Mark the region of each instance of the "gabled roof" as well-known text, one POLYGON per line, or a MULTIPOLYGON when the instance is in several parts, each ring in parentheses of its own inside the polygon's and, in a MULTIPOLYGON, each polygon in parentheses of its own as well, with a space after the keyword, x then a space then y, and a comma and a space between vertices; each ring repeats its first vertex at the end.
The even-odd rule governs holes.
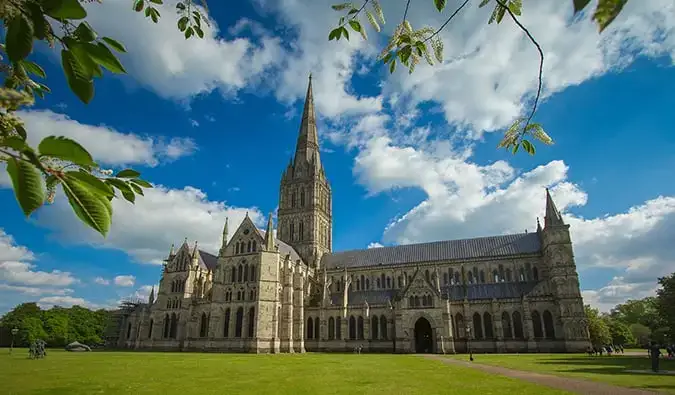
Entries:
POLYGON ((209 270, 214 271, 217 265, 217 256, 214 255, 209 253, 202 250, 199 250, 200 260, 200 264, 204 267, 209 270))
MULTIPOLYGON (((282 256, 289 255, 290 253, 291 261, 294 262, 302 259, 295 249, 291 246, 280 240, 275 237, 275 242, 279 247, 279 251, 282 256)), ((266 232, 260 229, 255 228, 264 241, 266 232)))
POLYGON ((479 258, 502 257, 514 255, 538 253, 541 249, 541 242, 537 233, 522 233, 469 239, 442 241, 358 250, 347 251, 323 255, 322 262, 328 269, 343 268, 353 268, 383 265, 408 264, 426 262, 461 260, 479 258))

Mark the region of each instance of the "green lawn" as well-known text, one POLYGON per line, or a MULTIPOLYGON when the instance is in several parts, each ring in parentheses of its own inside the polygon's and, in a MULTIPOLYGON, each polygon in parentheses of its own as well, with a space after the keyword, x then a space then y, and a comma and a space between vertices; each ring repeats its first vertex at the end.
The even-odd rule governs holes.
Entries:
POLYGON ((485 395, 510 393, 544 395, 566 393, 513 379, 490 375, 473 369, 454 366, 412 355, 344 354, 271 355, 119 352, 71 353, 49 350, 45 360, 28 360, 26 350, 18 349, 11 357, 6 349, 0 349, 0 391, 3 395, 18 394, 87 394, 178 394, 182 395, 199 394, 351 394, 481 394, 485 395))
MULTIPOLYGON (((594 380, 626 387, 632 387, 667 392, 675 394, 675 376, 629 373, 625 370, 651 370, 651 364, 645 352, 645 356, 606 356, 590 357, 586 355, 572 354, 476 354, 474 363, 479 363, 526 371, 531 371, 562 376, 594 380)), ((660 369, 665 370, 675 371, 675 361, 661 359, 660 369)), ((450 358, 466 359, 466 355, 455 355, 450 358)))

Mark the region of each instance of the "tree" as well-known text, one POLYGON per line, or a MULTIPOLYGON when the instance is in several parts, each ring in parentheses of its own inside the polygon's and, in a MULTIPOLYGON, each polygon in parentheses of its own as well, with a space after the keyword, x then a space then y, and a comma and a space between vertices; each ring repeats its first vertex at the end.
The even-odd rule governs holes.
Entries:
POLYGON ((658 310, 657 299, 654 297, 646 297, 646 298, 635 300, 629 300, 622 304, 615 306, 610 312, 611 317, 628 325, 638 323, 643 325, 649 327, 651 331, 663 326, 661 317, 658 310))
POLYGON ((592 344, 596 346, 603 345, 611 343, 612 339, 609 328, 605 320, 600 315, 598 309, 591 308, 589 304, 584 306, 585 313, 589 322, 589 335, 592 344))
POLYGON ((642 347, 646 347, 649 343, 651 336, 651 332, 650 328, 644 325, 637 323, 633 323, 635 324, 630 324, 629 328, 635 340, 635 345, 642 347))
POLYGON ((609 316, 605 316, 605 321, 609 329, 610 334, 612 342, 612 344, 621 345, 631 345, 635 344, 635 338, 628 325, 624 323, 617 320, 613 319, 609 316))
MULTIPOLYGON (((112 215, 112 199, 122 197, 131 203, 135 203, 136 195, 144 195, 143 188, 153 188, 150 183, 140 178, 140 173, 132 169, 125 169, 114 174, 111 170, 102 169, 86 149, 76 141, 65 137, 47 136, 34 148, 27 143, 28 132, 16 111, 31 106, 37 98, 42 98, 51 90, 41 81, 47 77, 41 65, 29 59, 36 41, 43 41, 51 46, 60 45, 61 63, 68 86, 82 102, 89 103, 94 97, 94 79, 103 77, 104 71, 116 74, 127 73, 115 53, 127 52, 124 45, 110 37, 99 36, 93 27, 85 20, 87 13, 81 2, 93 0, 14 0, 1 3, 0 14, 6 33, 0 48, 4 56, 0 56, 0 68, 5 77, 0 90, 0 162, 5 162, 17 202, 27 217, 45 204, 53 202, 57 186, 61 187, 77 217, 83 222, 104 236, 109 232, 112 215)), ((204 36, 202 25, 209 22, 204 13, 205 0, 182 0, 177 3, 177 27, 187 38, 204 36)), ((163 4, 163 0, 133 0, 133 10, 145 13, 146 17, 156 23, 161 15, 155 5, 163 4)))
MULTIPOLYGON (((42 310, 34 303, 24 303, 16 307, 11 311, 5 314, 0 320, 0 326, 4 329, 3 333, 9 333, 13 327, 20 330, 15 340, 15 345, 26 346, 32 341, 38 339, 43 339, 51 346, 63 346, 73 341, 77 341, 87 344, 98 344, 102 342, 106 325, 109 318, 109 312, 102 310, 95 311, 79 306, 74 306, 70 308, 55 307, 48 310, 42 310)), ((8 345, 9 339, 3 339, 3 345, 8 345)))
MULTIPOLYGON (((421 7, 420 1, 407 0, 401 22, 396 27, 386 46, 381 52, 379 58, 389 68, 390 74, 395 71, 397 64, 401 64, 412 73, 423 58, 429 65, 443 61, 443 43, 439 34, 468 4, 470 0, 464 0, 450 15, 443 24, 436 28, 428 26, 415 30, 407 18, 410 7, 421 7)), ((530 138, 549 145, 554 143, 540 124, 531 122, 536 112, 542 88, 544 53, 540 45, 518 18, 522 12, 522 0, 481 0, 478 7, 483 7, 494 4, 494 8, 487 24, 500 23, 507 14, 535 47, 539 53, 538 86, 531 110, 527 117, 519 118, 507 129, 499 146, 510 150, 515 154, 521 147, 531 155, 535 155, 535 147, 530 138)), ((378 0, 363 0, 360 6, 350 3, 333 4, 332 9, 345 13, 339 19, 338 26, 331 30, 328 36, 329 40, 339 40, 343 37, 349 41, 349 28, 360 35, 365 40, 367 36, 364 24, 361 23, 360 16, 365 15, 368 22, 377 33, 381 31, 380 25, 385 23, 383 11, 378 0)), ((628 0, 599 0, 592 17, 601 32, 612 23, 622 10, 628 0)), ((591 0, 571 0, 575 15, 584 10, 591 0)), ((445 12, 447 0, 432 0, 437 12, 445 12)))
POLYGON ((659 278, 658 281, 660 287, 657 291, 657 303, 656 303, 658 311, 664 322, 664 328, 663 332, 668 335, 671 341, 675 341, 675 273, 672 273, 671 275, 659 278))

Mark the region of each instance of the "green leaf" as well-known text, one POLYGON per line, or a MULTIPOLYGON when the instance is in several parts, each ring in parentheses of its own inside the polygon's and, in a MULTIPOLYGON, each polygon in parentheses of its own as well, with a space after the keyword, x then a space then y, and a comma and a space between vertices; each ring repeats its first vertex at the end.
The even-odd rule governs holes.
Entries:
POLYGON ((23 13, 18 13, 7 25, 5 50, 11 62, 17 62, 25 58, 31 53, 33 46, 33 25, 23 13))
POLYGON ((160 16, 160 15, 159 11, 155 8, 150 8, 150 18, 152 19, 153 23, 157 23, 160 16))
POLYGON ((20 61, 21 64, 27 72, 34 74, 42 78, 46 78, 46 74, 43 68, 34 62, 27 60, 23 59, 25 60, 20 61))
POLYGON ((614 20, 619 14, 628 0, 599 0, 596 10, 593 16, 593 20, 595 20, 598 25, 600 33, 614 21, 614 20))
POLYGON ((151 0, 149 1, 155 4, 159 4, 159 5, 163 4, 163 0, 151 0))
POLYGON ((67 81, 70 88, 78 97, 82 101, 85 103, 89 103, 93 97, 94 91, 93 81, 85 75, 85 71, 79 63, 71 51, 65 49, 61 51, 62 64, 67 81))
POLYGON ((49 16, 56 19, 63 19, 76 20, 83 19, 88 15, 78 0, 49 0, 41 2, 45 13, 49 16))
POLYGON ((45 178, 46 187, 48 188, 52 188, 56 186, 56 185, 60 183, 60 179, 58 179, 55 175, 51 174, 45 178))
POLYGON ((11 179, 16 199, 27 217, 43 204, 45 197, 40 174, 37 168, 28 162, 11 157, 7 159, 7 171, 11 179))
POLYGON ((136 0, 136 1, 133 6, 133 8, 136 12, 140 12, 143 10, 144 6, 144 0, 136 0))
POLYGON ((62 177, 62 187, 75 214, 86 224, 104 236, 108 233, 111 224, 112 206, 109 200, 101 194, 94 192, 78 179, 71 176, 62 177))
POLYGON ((340 4, 334 5, 331 6, 333 10, 340 11, 352 6, 352 4, 350 3, 344 3, 340 4))
POLYGON ((125 53, 126 49, 123 44, 111 38, 107 37, 102 37, 101 41, 102 40, 110 46, 115 50, 118 52, 125 53))
POLYGON ((130 182, 134 184, 136 184, 144 188, 153 188, 152 184, 144 180, 140 179, 131 179, 130 182))
POLYGON ((38 150, 41 156, 47 156, 61 159, 82 166, 91 166, 95 165, 92 157, 85 148, 75 141, 62 136, 48 136, 41 141, 38 146, 38 150))
POLYGON ((178 29, 182 32, 184 32, 189 22, 189 18, 186 16, 184 16, 180 18, 177 23, 178 29))
POLYGON ((527 152, 531 155, 534 155, 535 153, 535 149, 531 142, 525 139, 523 139, 521 143, 521 144, 525 150, 527 152))
POLYGON ((124 169, 119 172, 114 176, 117 178, 136 178, 140 176, 139 172, 132 169, 124 169))
POLYGON ((122 194, 125 199, 131 203, 135 203, 135 195, 132 190, 127 183, 121 180, 114 178, 108 178, 105 182, 117 188, 122 194))
POLYGON ((15 128, 15 132, 24 140, 26 140, 27 136, 27 133, 25 129, 22 125, 16 125, 15 128))
POLYGON ((24 139, 20 137, 16 136, 11 136, 0 140, 0 146, 8 147, 18 152, 20 152, 26 149, 27 145, 24 139))
POLYGON ((349 23, 350 27, 355 31, 360 33, 362 30, 361 24, 356 20, 350 20, 349 23))
POLYGON ((193 34, 194 32, 192 27, 188 27, 185 31, 185 39, 189 39, 193 34))
POLYGON ((114 196, 114 191, 112 187, 104 182, 100 179, 85 171, 81 170, 82 171, 70 171, 66 173, 67 176, 75 178, 82 182, 83 185, 87 187, 93 192, 100 194, 106 197, 106 198, 114 196))
POLYGON ((410 45, 403 47, 398 53, 398 56, 401 61, 403 64, 407 64, 410 57, 411 56, 412 48, 410 45))
POLYGON ((393 74, 395 70, 396 66, 396 60, 393 60, 390 65, 390 66, 389 70, 391 74, 393 74))
POLYGON ((329 41, 335 39, 335 40, 339 40, 339 37, 341 30, 339 27, 334 29, 329 33, 329 41))
POLYGON ((196 32, 200 39, 204 37, 204 33, 202 29, 198 26, 194 26, 196 27, 194 28, 196 32))
POLYGON ((86 43, 83 46, 90 58, 97 64, 105 68, 114 73, 121 74, 126 73, 126 71, 120 62, 105 44, 99 42, 98 44, 86 43))
POLYGON ((92 59, 85 46, 89 43, 82 43, 70 37, 65 37, 63 40, 67 47, 72 53, 77 63, 80 67, 81 77, 86 80, 91 80, 94 76, 98 77, 102 77, 102 71, 98 64, 92 59))
POLYGON ((140 195, 143 196, 144 196, 144 192, 143 192, 142 188, 135 184, 130 182, 128 185, 130 186, 135 193, 140 195))
POLYGON ((574 12, 575 14, 583 10, 590 2, 590 0, 573 0, 574 10, 574 12))
POLYGON ((343 26, 341 29, 342 33, 342 36, 343 34, 348 42, 349 40, 349 33, 347 29, 343 26))
POLYGON ((81 22, 75 30, 74 35, 80 40, 85 42, 89 42, 94 41, 97 37, 96 33, 86 21, 85 22, 81 22))
POLYGON ((184 11, 186 8, 185 4, 184 4, 181 2, 180 2, 176 4, 176 9, 179 11, 184 11))
POLYGON ((440 12, 445 8, 446 4, 446 0, 434 0, 435 5, 438 11, 440 12))
POLYGON ((24 4, 30 16, 34 31, 33 36, 39 40, 43 40, 46 38, 46 34, 48 30, 49 25, 45 18, 45 15, 39 3, 35 2, 26 2, 24 4))

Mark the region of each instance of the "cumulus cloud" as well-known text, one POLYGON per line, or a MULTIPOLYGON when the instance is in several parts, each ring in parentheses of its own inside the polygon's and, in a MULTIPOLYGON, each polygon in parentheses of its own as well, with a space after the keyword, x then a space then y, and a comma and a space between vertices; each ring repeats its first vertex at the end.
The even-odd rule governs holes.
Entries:
POLYGON ((141 13, 133 12, 126 1, 107 1, 86 5, 89 23, 102 35, 113 37, 127 46, 128 54, 120 57, 130 75, 137 81, 163 97, 175 99, 188 99, 196 95, 217 90, 229 95, 260 80, 281 56, 281 47, 278 39, 263 31, 259 31, 254 40, 250 37, 226 37, 216 22, 210 19, 210 26, 203 25, 204 38, 187 40, 176 27, 175 1, 165 1, 163 5, 152 5, 158 8, 162 16, 157 24, 153 23, 141 13))
POLYGON ((378 242, 370 242, 367 247, 368 249, 373 248, 379 248, 384 246, 380 243, 378 242))
POLYGON ((46 136, 53 135, 70 137, 84 146, 99 163, 116 166, 139 164, 150 166, 155 166, 162 161, 168 161, 192 154, 196 149, 196 144, 192 139, 179 137, 167 138, 160 136, 146 136, 130 133, 123 133, 104 125, 99 126, 83 124, 64 114, 53 112, 49 110, 39 110, 35 111, 21 111, 17 113, 24 120, 26 127, 30 132, 27 139, 31 145, 35 146, 46 136))
POLYGON ((95 283, 101 285, 109 285, 110 283, 110 281, 102 277, 97 277, 93 280, 94 282, 95 283))
POLYGON ((119 275, 114 278, 114 284, 118 286, 125 287, 130 287, 134 285, 136 280, 135 276, 131 275, 119 275))
MULTIPOLYGON (((486 25, 492 7, 479 8, 470 4, 443 32, 445 63, 433 67, 421 66, 411 75, 401 71, 392 77, 385 86, 385 95, 397 94, 401 105, 414 107, 418 104, 430 100, 440 104, 448 123, 473 131, 475 135, 504 127, 530 107, 523 103, 532 98, 537 85, 538 53, 519 28, 506 16, 501 24, 486 25)), ((526 3, 521 20, 544 50, 544 98, 590 79, 624 67, 640 55, 656 57, 665 55, 675 59, 675 4, 668 0, 629 2, 621 14, 603 34, 598 34, 596 24, 590 21, 590 12, 579 18, 572 18, 572 7, 565 1, 548 0, 526 3)), ((432 6, 420 6, 410 10, 408 15, 414 28, 426 25, 439 26, 451 10, 443 14, 436 13, 432 6)), ((402 11, 389 6, 392 15, 401 15, 402 11)))
POLYGON ((40 298, 37 302, 40 307, 44 309, 55 307, 53 306, 64 307, 80 306, 92 309, 104 308, 103 306, 89 301, 83 298, 70 296, 49 296, 40 298))
POLYGON ((0 283, 0 293, 6 291, 14 294, 19 293, 24 295, 33 296, 39 296, 47 294, 50 295, 63 295, 70 294, 75 291, 71 289, 67 288, 58 289, 60 288, 47 288, 33 287, 14 285, 0 283))
POLYGON ((105 239, 85 226, 76 218, 62 194, 51 207, 38 213, 38 223, 54 231, 54 236, 71 243, 82 243, 104 248, 123 250, 140 263, 161 264, 168 254, 171 244, 179 245, 187 237, 191 243, 198 240, 200 249, 215 253, 220 249, 222 229, 227 217, 231 227, 237 226, 248 213, 253 221, 260 226, 264 225, 265 216, 255 207, 247 208, 229 206, 224 202, 209 200, 204 192, 196 188, 172 189, 161 186, 146 190, 145 196, 132 205, 121 199, 113 199, 113 216, 111 230, 105 239))

